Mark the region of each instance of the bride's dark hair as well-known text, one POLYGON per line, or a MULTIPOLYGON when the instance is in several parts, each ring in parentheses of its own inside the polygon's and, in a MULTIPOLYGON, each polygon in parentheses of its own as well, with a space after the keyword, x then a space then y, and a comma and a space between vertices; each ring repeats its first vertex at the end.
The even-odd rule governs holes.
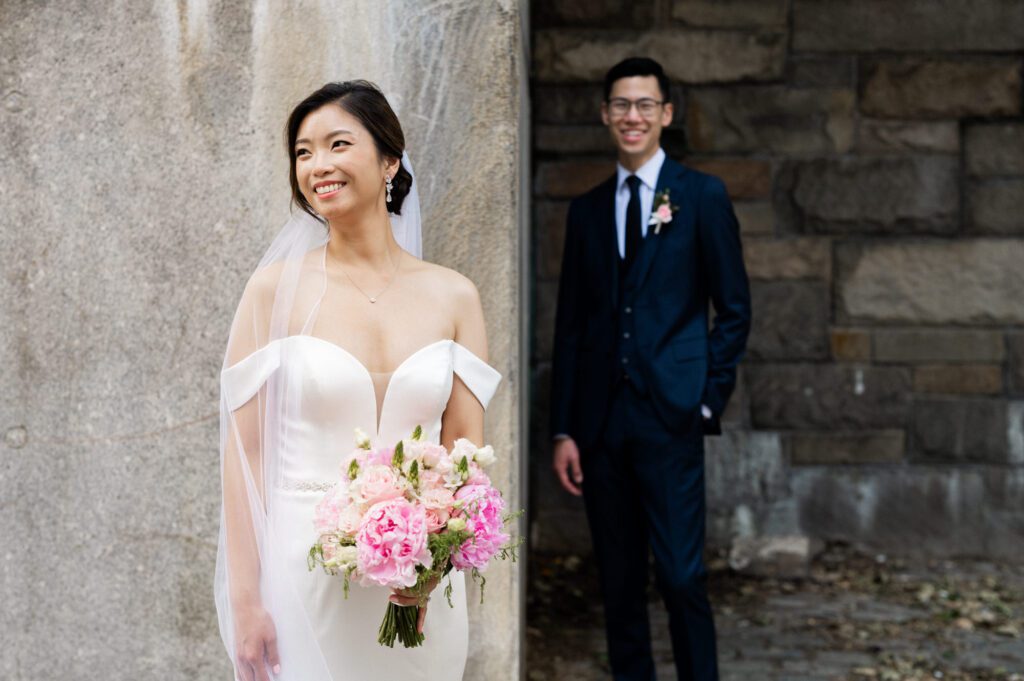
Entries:
MULTIPOLYGON (((290 162, 290 180, 293 202, 312 216, 318 217, 301 191, 296 174, 296 157, 294 150, 299 128, 306 116, 325 105, 333 103, 357 118, 370 133, 380 154, 386 157, 401 159, 405 148, 404 134, 397 117, 380 89, 374 83, 364 80, 328 83, 307 97, 295 107, 289 116, 286 127, 287 149, 290 162)), ((413 177, 400 162, 398 171, 392 179, 392 200, 387 206, 391 213, 400 215, 402 204, 411 187, 413 177)))

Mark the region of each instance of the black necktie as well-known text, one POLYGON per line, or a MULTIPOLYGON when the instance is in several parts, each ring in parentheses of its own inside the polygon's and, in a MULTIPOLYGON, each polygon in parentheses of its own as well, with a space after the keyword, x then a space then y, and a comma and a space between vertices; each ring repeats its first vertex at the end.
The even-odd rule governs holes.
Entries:
POLYGON ((639 251, 642 239, 641 230, 641 205, 639 191, 640 180, 635 174, 625 178, 631 192, 626 212, 625 237, 625 255, 623 265, 624 274, 628 273, 639 251))

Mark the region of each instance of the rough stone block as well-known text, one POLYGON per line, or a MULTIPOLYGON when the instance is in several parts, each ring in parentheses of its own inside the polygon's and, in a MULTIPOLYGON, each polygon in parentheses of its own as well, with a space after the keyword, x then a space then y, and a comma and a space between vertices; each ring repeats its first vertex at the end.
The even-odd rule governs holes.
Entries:
POLYGON ((905 434, 903 430, 884 430, 880 431, 839 432, 794 432, 786 436, 789 459, 792 465, 897 463, 903 460, 905 453, 905 434))
POLYGON ((737 537, 730 548, 729 559, 729 566, 737 572, 768 577, 785 578, 807 577, 811 560, 822 547, 822 542, 800 534, 791 536, 755 537, 737 537))
POLYGON ((785 162, 779 169, 776 180, 775 204, 783 229, 808 233, 926 233, 951 234, 959 228, 959 162, 954 156, 908 156, 897 157, 843 158, 785 162))
POLYGON ((1009 378, 1008 387, 1011 393, 1015 396, 1024 395, 1024 333, 1017 332, 1007 334, 1006 341, 1009 371, 1009 378))
POLYGON ((1008 438, 1008 403, 1002 400, 982 399, 958 399, 918 398, 914 402, 911 414, 910 429, 910 451, 914 460, 934 462, 971 462, 1008 463, 1010 452, 1008 438))
POLYGON ((780 365, 748 365, 746 374, 751 403, 752 424, 758 428, 797 428, 810 429, 843 428, 848 429, 902 427, 909 409, 911 378, 908 370, 894 367, 865 367, 812 364, 784 364, 780 365))
POLYGON ((614 143, 607 128, 599 125, 591 126, 582 126, 547 125, 535 127, 534 147, 537 152, 550 152, 564 154, 599 153, 613 154, 615 149, 614 143))
POLYGON ((874 358, 876 362, 915 363, 961 362, 966 363, 998 363, 1003 361, 1004 353, 1002 334, 996 331, 951 329, 875 329, 874 334, 874 358))
POLYGON ((547 281, 534 283, 534 294, 533 335, 534 339, 533 348, 533 356, 535 360, 543 361, 550 360, 553 347, 554 327, 557 305, 558 281, 547 281))
POLYGON ((787 63, 787 70, 784 81, 789 87, 798 88, 853 88, 856 83, 856 63, 854 58, 849 56, 829 56, 813 55, 807 56, 790 54, 787 63))
POLYGON ((531 21, 534 27, 569 26, 573 27, 592 26, 599 27, 606 26, 641 27, 650 23, 655 15, 655 0, 639 0, 623 4, 620 0, 559 0, 555 2, 531 2, 531 21))
POLYGON ((756 86, 739 89, 733 88, 698 89, 691 92, 686 113, 692 148, 698 152, 772 152, 795 155, 839 153, 850 150, 853 137, 854 92, 848 89, 793 89, 781 86, 756 86))
POLYGON ((792 281, 756 281, 751 284, 752 307, 755 311, 748 343, 748 356, 752 359, 825 359, 828 355, 828 338, 827 331, 829 308, 829 294, 827 284, 816 282, 792 281))
POLYGON ((1024 235, 1024 176, 1013 178, 1002 178, 971 182, 968 191, 969 217, 969 231, 979 234, 1006 235, 1024 235))
POLYGON ((580 125, 601 125, 600 106, 603 96, 602 85, 594 83, 580 84, 545 84, 535 83, 531 99, 534 123, 539 125, 548 124, 563 125, 567 124, 580 125))
POLYGON ((915 58, 871 61, 863 66, 861 104, 862 111, 873 116, 895 118, 958 118, 972 116, 1008 116, 1019 115, 1021 111, 1021 61, 1009 58, 979 58, 932 61, 915 58))
POLYGON ((874 153, 912 153, 916 152, 957 154, 960 149, 960 135, 957 121, 905 121, 865 118, 860 121, 857 136, 856 149, 861 152, 874 153))
POLYGON ((840 321, 865 320, 919 324, 968 323, 1024 323, 1024 308, 1019 295, 1024 288, 1024 241, 973 239, 974 240, 879 243, 867 245, 837 244, 835 261, 838 298, 837 312, 840 321))
POLYGON ((732 199, 754 199, 767 198, 771 192, 772 173, 770 162, 753 159, 695 159, 688 160, 687 165, 703 172, 717 176, 725 183, 729 194, 732 199))
POLYGON ((744 258, 749 278, 754 279, 818 279, 829 281, 831 277, 831 249, 829 240, 820 238, 803 238, 773 239, 755 238, 743 242, 744 258))
POLYGON ((692 83, 724 82, 743 80, 773 80, 783 75, 786 51, 786 32, 781 30, 758 31, 691 29, 684 28, 649 32, 547 29, 534 32, 534 69, 536 78, 543 82, 600 81, 609 67, 628 56, 643 54, 660 61, 671 80, 692 83))
POLYGON ((871 337, 869 332, 864 329, 840 328, 833 328, 830 333, 830 343, 833 358, 840 361, 869 361, 871 357, 871 337))
POLYGON ((875 51, 1018 51, 1024 49, 1024 6, 1016 0, 980 0, 968 3, 954 2, 937 3, 932 0, 857 0, 795 0, 792 10, 793 22, 793 50, 800 51, 870 52, 875 51))
POLYGON ((570 199, 579 196, 612 176, 615 171, 615 162, 603 160, 579 160, 577 161, 557 161, 543 162, 539 164, 534 182, 534 197, 570 199))
POLYGON ((569 201, 538 201, 533 204, 536 222, 533 231, 536 241, 536 274, 539 279, 547 280, 557 279, 560 272, 562 258, 564 247, 566 220, 569 201))
POLYGON ((861 544, 883 551, 924 556, 948 555, 981 557, 987 560, 1024 560, 1024 525, 1021 520, 1020 499, 1024 497, 1024 468, 976 464, 960 466, 877 466, 871 467, 829 466, 803 467, 792 470, 791 483, 794 497, 798 500, 801 531, 815 537, 861 544))
POLYGON ((743 236, 754 235, 764 235, 773 234, 775 229, 775 220, 774 207, 770 201, 734 201, 733 206, 743 236))
POLYGON ((965 154, 967 173, 976 176, 1024 175, 1024 122, 1002 122, 973 124, 967 127, 965 138, 965 154))
POLYGON ((1002 376, 1003 370, 1001 365, 939 365, 929 364, 915 367, 914 372, 914 390, 919 393, 993 395, 1001 393, 1003 388, 1002 376))
POLYGON ((672 5, 672 18, 693 26, 724 28, 751 28, 764 27, 785 28, 787 24, 788 0, 676 0, 672 5))

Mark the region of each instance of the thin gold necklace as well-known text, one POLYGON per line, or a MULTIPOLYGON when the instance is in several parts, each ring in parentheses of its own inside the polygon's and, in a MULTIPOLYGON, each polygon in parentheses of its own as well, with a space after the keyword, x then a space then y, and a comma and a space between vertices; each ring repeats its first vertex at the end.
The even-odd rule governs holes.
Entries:
MULTIPOLYGON (((367 297, 370 303, 376 303, 378 298, 388 289, 395 280, 400 260, 394 262, 391 276, 386 286, 376 294, 372 296, 366 293, 350 276, 344 266, 339 263, 339 266, 346 277, 365 297, 367 297)), ((390 246, 387 252, 390 263, 392 260, 390 253, 390 246)))

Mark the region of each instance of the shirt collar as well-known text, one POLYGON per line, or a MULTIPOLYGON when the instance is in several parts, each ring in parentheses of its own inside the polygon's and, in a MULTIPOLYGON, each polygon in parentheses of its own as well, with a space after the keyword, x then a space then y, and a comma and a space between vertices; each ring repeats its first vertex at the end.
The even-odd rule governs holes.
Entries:
POLYGON ((659 147, 654 156, 637 170, 635 173, 632 173, 620 164, 617 164, 617 188, 621 190, 625 182, 629 175, 636 174, 644 184, 652 190, 656 188, 657 180, 666 155, 663 149, 659 147))

